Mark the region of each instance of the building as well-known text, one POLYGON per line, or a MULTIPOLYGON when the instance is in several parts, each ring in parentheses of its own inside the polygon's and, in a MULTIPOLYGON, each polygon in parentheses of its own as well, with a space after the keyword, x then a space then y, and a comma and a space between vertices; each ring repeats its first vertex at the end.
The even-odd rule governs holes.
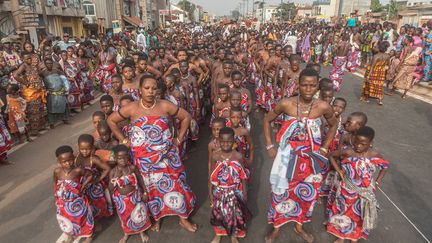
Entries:
POLYGON ((398 13, 401 18, 399 22, 399 26, 407 24, 419 27, 423 25, 425 23, 430 20, 432 20, 432 4, 418 4, 414 5, 408 6, 404 9, 399 11, 398 13))
POLYGON ((274 5, 266 5, 262 6, 262 5, 258 7, 260 8, 255 9, 253 13, 253 17, 257 19, 257 20, 265 23, 267 22, 276 20, 278 9, 277 11, 278 6, 274 5))
POLYGON ((406 5, 407 7, 411 7, 421 5, 428 4, 432 4, 432 1, 430 0, 408 0, 406 5))
POLYGON ((112 30, 112 22, 117 19, 115 11, 115 0, 83 0, 83 7, 85 14, 85 18, 83 19, 83 23, 86 36, 95 35, 101 33, 105 33, 112 30))
POLYGON ((370 10, 371 2, 372 1, 366 0, 330 0, 330 5, 331 11, 334 11, 334 16, 350 16, 351 13, 357 12, 358 15, 364 15, 370 10))
POLYGON ((83 36, 83 24, 82 20, 85 15, 80 1, 76 0, 10 0, 8 1, 0 1, 1 16, 7 17, 7 19, 0 23, 3 27, 0 28, 4 34, 24 34, 37 47, 40 36, 48 33, 56 36, 60 36, 67 33, 73 36, 83 36))
POLYGON ((147 24, 149 28, 155 28, 161 26, 162 22, 162 16, 159 14, 160 10, 168 10, 168 5, 169 7, 170 1, 168 0, 146 0, 147 7, 146 10, 147 20, 147 24))
POLYGON ((321 19, 329 19, 335 15, 335 9, 330 6, 331 1, 329 0, 317 0, 319 1, 314 1, 312 5, 312 16, 321 19))
POLYGON ((16 31, 15 24, 12 13, 12 9, 11 2, 9 1, 0 1, 0 39, 11 35, 17 34, 16 31))
POLYGON ((297 4, 296 7, 297 11, 296 16, 296 18, 307 18, 312 16, 312 12, 313 8, 312 5, 302 4, 297 4))

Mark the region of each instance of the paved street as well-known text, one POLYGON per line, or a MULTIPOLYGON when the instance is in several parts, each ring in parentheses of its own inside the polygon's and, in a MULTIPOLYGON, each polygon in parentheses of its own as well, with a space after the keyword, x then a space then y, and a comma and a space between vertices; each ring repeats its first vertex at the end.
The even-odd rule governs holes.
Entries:
MULTIPOLYGON (((361 79, 353 75, 347 75, 341 94, 348 100, 348 107, 345 115, 356 110, 367 112, 369 119, 368 124, 377 130, 375 145, 392 164, 381 188, 397 206, 428 239, 432 240, 432 199, 430 173, 432 169, 430 158, 432 154, 432 120, 431 105, 411 98, 403 100, 398 97, 385 97, 383 107, 378 106, 373 100, 368 104, 359 102, 361 79)), ((99 106, 95 105, 72 118, 72 125, 62 125, 12 153, 9 158, 16 164, 0 167, 0 242, 37 243, 55 242, 61 234, 55 216, 55 208, 52 188, 52 171, 56 165, 54 151, 57 146, 64 144, 70 144, 75 146, 77 138, 80 134, 92 131, 90 116, 99 106)), ((189 182, 198 198, 198 205, 191 219, 201 227, 194 235, 179 229, 177 218, 164 219, 160 234, 150 232, 150 242, 210 242, 213 236, 213 231, 209 224, 210 211, 207 198, 207 145, 210 132, 206 125, 202 132, 198 150, 190 155, 191 159, 185 162, 189 182)), ((248 237, 241 242, 264 242, 264 237, 270 229, 266 222, 266 214, 269 202, 269 184, 268 180, 271 164, 266 154, 262 130, 262 113, 253 113, 251 118, 253 139, 257 149, 253 169, 253 182, 249 192, 249 206, 254 216, 249 226, 248 237)), ((427 242, 381 191, 377 192, 381 208, 378 228, 372 232, 369 242, 427 242)), ((122 234, 118 218, 114 217, 104 222, 104 229, 95 236, 94 242, 118 242, 122 234)), ((323 224, 323 205, 316 208, 313 222, 304 226, 313 233, 317 242, 332 242, 333 238, 326 233, 323 224)), ((276 242, 303 242, 293 231, 293 223, 284 227, 281 236, 276 242)), ((324 68, 321 76, 327 76, 330 68, 324 68)), ((133 237, 127 242, 140 242, 139 237, 133 237)))

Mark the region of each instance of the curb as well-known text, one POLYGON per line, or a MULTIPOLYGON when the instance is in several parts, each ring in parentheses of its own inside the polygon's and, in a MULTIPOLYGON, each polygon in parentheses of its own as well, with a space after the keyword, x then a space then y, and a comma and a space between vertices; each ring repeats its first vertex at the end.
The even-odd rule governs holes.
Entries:
MULTIPOLYGON (((412 89, 408 91, 407 96, 410 97, 414 98, 432 105, 432 85, 417 83, 412 89)), ((361 78, 364 78, 364 70, 359 70, 354 73, 351 73, 354 75, 361 78)), ((399 90, 397 90, 395 91, 401 94, 403 93, 399 90)))

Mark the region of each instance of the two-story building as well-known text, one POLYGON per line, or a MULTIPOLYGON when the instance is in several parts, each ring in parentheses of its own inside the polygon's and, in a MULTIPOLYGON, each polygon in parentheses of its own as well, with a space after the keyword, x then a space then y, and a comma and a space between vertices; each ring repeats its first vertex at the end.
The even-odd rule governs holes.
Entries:
POLYGON ((0 2, 0 15, 3 19, 0 23, 0 27, 1 35, 7 35, 16 34, 27 35, 31 42, 37 46, 38 46, 38 40, 41 35, 51 34, 55 36, 62 36, 65 32, 73 36, 83 36, 83 25, 82 20, 84 17, 84 11, 80 2, 76 0, 4 0, 0 2))

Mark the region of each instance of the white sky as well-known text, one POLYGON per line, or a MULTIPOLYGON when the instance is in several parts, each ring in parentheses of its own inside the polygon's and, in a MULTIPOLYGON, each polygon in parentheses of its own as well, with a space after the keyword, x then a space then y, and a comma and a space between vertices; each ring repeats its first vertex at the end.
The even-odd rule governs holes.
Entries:
MULTIPOLYGON (((241 1, 243 4, 243 0, 188 0, 194 3, 203 7, 205 12, 206 11, 215 14, 219 16, 224 15, 228 15, 230 14, 232 10, 236 9, 241 1)), ((280 4, 282 0, 265 0, 266 4, 280 4)), ((311 3, 314 1, 312 0, 289 0, 298 3, 311 3)), ((249 2, 249 11, 253 10, 252 9, 252 2, 261 1, 263 0, 248 0, 249 2)), ((385 4, 390 0, 381 0, 381 4, 385 4)), ((171 0, 171 2, 175 3, 180 2, 177 0, 171 0)), ((284 2, 288 2, 288 0, 283 0, 284 2)), ((371 1, 369 0, 363 0, 366 1, 371 1)))

